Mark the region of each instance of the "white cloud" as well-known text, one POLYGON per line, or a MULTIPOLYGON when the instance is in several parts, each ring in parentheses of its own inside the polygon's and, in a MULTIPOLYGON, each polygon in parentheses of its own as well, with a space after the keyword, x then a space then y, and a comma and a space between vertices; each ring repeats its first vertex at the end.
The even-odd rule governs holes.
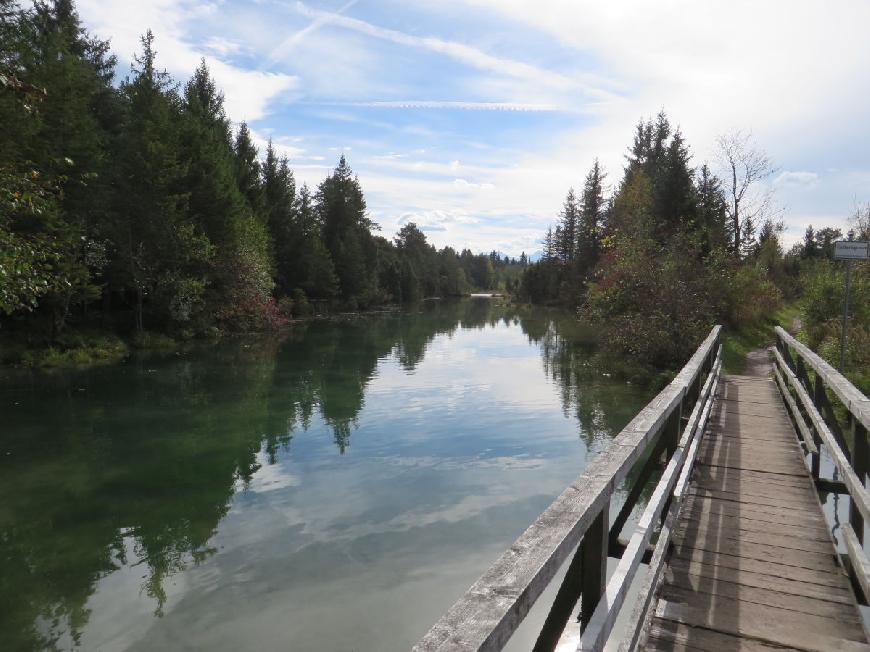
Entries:
POLYGON ((412 100, 394 100, 392 101, 376 101, 349 103, 353 106, 379 108, 442 109, 480 110, 547 112, 560 111, 560 107, 554 104, 543 104, 508 102, 480 102, 458 101, 412 100))
POLYGON ((527 81, 561 90, 580 90, 591 98, 599 100, 608 100, 614 97, 613 93, 594 84, 589 75, 583 74, 568 76, 513 59, 494 56, 482 50, 466 44, 433 37, 423 37, 381 27, 365 21, 334 13, 313 9, 298 1, 296 8, 302 15, 369 36, 405 46, 419 48, 438 53, 478 69, 527 81))
POLYGON ((494 184, 488 183, 474 183, 462 178, 456 178, 453 182, 454 187, 461 189, 478 190, 489 190, 495 188, 494 184))
POLYGON ((802 186, 812 185, 818 180, 819 176, 817 173, 808 171, 784 171, 776 177, 775 182, 777 184, 788 184, 802 186))
POLYGON ((229 52, 220 52, 214 49, 232 47, 230 40, 213 36, 200 47, 191 44, 187 35, 188 23, 215 13, 216 6, 188 1, 168 0, 153 0, 149 2, 128 2, 124 0, 79 0, 78 9, 89 30, 103 38, 111 39, 113 49, 123 60, 132 60, 133 55, 141 50, 140 37, 148 28, 154 32, 159 66, 165 67, 178 79, 187 79, 204 57, 219 87, 224 90, 227 114, 234 120, 257 120, 267 115, 273 102, 297 88, 298 79, 292 75, 240 68, 221 59, 229 52))

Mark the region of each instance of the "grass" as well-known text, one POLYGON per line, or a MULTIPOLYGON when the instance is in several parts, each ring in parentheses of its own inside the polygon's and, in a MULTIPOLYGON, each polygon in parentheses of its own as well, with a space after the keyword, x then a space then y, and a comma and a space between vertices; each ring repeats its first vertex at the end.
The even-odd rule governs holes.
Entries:
POLYGON ((35 346, 9 338, 4 339, 0 347, 0 363, 31 368, 71 368, 116 362, 126 357, 130 351, 127 344, 115 335, 99 334, 75 334, 64 338, 50 346, 35 346))
POLYGON ((723 373, 740 374, 745 370, 746 358, 748 352, 773 345, 775 340, 774 327, 778 325, 782 326, 787 330, 791 331, 794 318, 800 314, 800 305, 796 302, 785 305, 766 320, 737 330, 726 330, 723 337, 723 373))

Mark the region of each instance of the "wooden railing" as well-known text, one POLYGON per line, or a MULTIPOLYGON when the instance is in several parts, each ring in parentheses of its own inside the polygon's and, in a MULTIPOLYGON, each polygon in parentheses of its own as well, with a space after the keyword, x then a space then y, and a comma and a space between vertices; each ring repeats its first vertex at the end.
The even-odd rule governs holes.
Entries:
POLYGON ((870 566, 863 549, 866 522, 870 519, 870 496, 864 484, 870 467, 870 452, 867 438, 870 427, 870 400, 829 364, 781 328, 777 326, 776 362, 775 377, 810 459, 810 470, 819 490, 847 495, 849 499, 849 522, 842 526, 842 534, 847 551, 846 564, 858 594, 864 605, 870 598, 870 566), (829 457, 839 479, 820 478, 822 453, 829 457))
POLYGON ((720 327, 716 326, 676 377, 617 436, 606 449, 593 459, 582 473, 436 623, 413 650, 420 652, 456 650, 501 650, 563 564, 575 553, 534 647, 535 651, 554 650, 579 600, 581 623, 585 625, 578 650, 600 650, 608 638, 640 563, 648 557, 650 565, 623 641, 623 649, 633 649, 641 630, 661 568, 698 445, 711 408, 721 366, 720 327), (619 538, 653 472, 661 466, 663 457, 668 462, 628 541, 619 538), (611 525, 611 501, 637 463, 642 466, 611 525), (607 556, 621 557, 615 573, 607 580, 607 556), (657 528, 660 535, 650 557, 649 544, 657 528))

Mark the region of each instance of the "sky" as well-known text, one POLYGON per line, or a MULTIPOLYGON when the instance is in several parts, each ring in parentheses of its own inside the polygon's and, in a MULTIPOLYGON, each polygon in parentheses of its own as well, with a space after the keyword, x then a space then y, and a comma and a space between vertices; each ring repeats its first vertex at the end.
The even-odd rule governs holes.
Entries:
POLYGON ((153 29, 159 65, 183 83, 204 57, 225 95, 228 115, 236 124, 246 120, 263 154, 268 138, 289 157, 298 181, 314 186, 329 173, 343 152, 362 183, 370 215, 389 238, 405 223, 416 222, 434 245, 513 254, 538 251, 543 233, 556 219, 569 186, 578 189, 596 156, 605 168, 611 188, 619 182, 636 122, 664 110, 689 143, 695 167, 707 162, 716 169, 716 137, 739 130, 749 133, 778 169, 768 180, 786 228, 782 239, 787 246, 802 238, 806 225, 844 227, 857 206, 870 202, 870 45, 866 36, 870 7, 866 0, 746 2, 742 1, 424 0, 336 0, 299 2, 294 0, 78 0, 79 14, 92 34, 110 40, 123 78, 147 28, 153 29))

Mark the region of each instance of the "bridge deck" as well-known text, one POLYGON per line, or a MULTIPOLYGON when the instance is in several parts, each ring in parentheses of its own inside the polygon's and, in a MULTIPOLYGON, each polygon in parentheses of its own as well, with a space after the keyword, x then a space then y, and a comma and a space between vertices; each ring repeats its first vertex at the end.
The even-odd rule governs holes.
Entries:
POLYGON ((646 637, 645 649, 656 650, 870 650, 856 601, 847 576, 836 560, 834 545, 800 447, 777 387, 767 376, 724 376, 708 428, 701 444, 689 492, 684 503, 646 637))

